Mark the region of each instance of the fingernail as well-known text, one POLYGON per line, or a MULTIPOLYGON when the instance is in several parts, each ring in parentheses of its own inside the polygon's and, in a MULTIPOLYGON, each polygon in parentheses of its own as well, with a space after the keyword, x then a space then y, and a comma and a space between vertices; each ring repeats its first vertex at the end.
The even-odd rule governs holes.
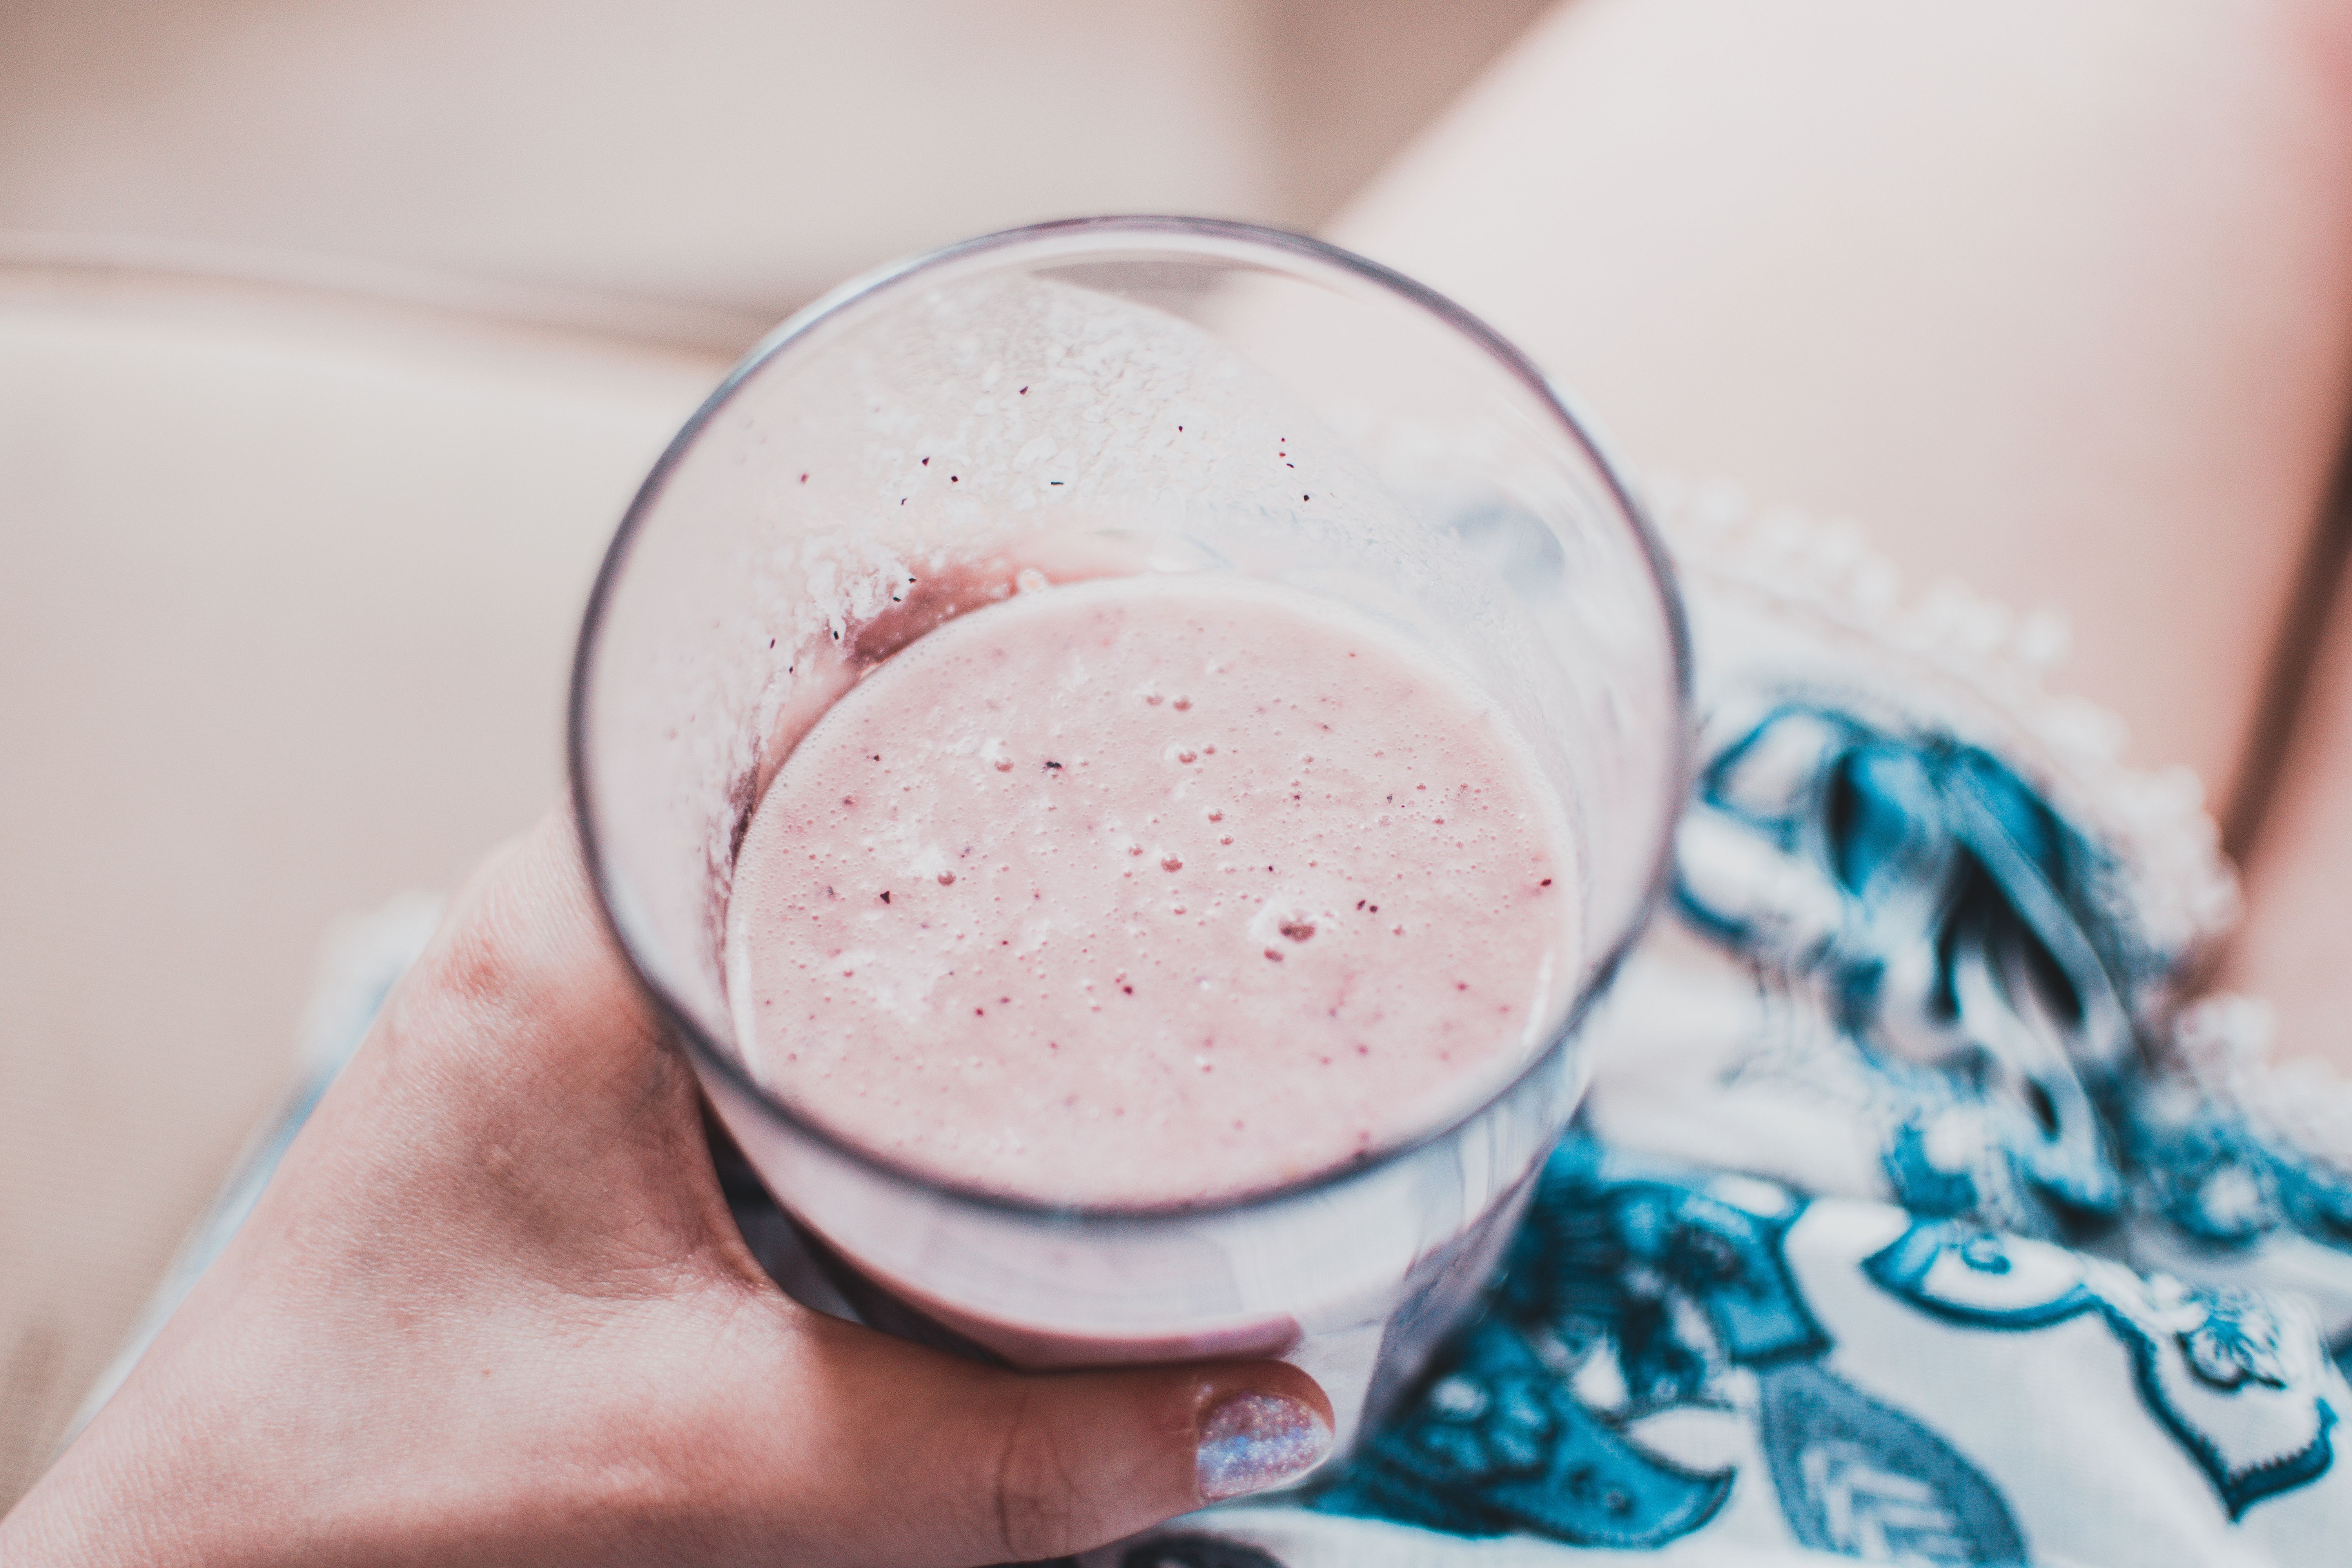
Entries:
POLYGON ((1233 1394, 1210 1408, 1202 1419, 1197 1454, 1199 1495, 1208 1502, 1259 1491, 1301 1474, 1321 1461, 1330 1449, 1334 1434, 1320 1415, 1305 1403, 1280 1395, 1255 1392, 1233 1394))

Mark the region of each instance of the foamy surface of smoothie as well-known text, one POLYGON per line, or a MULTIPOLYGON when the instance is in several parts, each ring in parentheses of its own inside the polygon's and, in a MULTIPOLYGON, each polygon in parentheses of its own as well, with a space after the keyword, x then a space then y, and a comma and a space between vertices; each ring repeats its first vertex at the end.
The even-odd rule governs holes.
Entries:
POLYGON ((1051 1203, 1155 1206, 1240 1194, 1343 1165, 1466 1110, 1544 1043, 1577 969, 1572 858, 1560 805, 1493 705, 1402 638, 1303 593, 1236 578, 1116 578, 1033 591, 949 620, 873 668, 800 739, 757 806, 738 857, 726 938, 730 998, 750 1072, 794 1110, 855 1144, 957 1184, 1051 1203))

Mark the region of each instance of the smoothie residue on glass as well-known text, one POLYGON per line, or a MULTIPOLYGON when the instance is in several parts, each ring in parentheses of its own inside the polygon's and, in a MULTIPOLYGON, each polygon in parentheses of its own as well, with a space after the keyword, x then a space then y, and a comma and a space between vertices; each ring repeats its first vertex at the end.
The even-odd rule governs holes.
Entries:
POLYGON ((935 624, 866 671, 799 739, 757 805, 741 843, 727 920, 728 985, 748 1069, 782 1101, 849 1142, 955 1184, 1049 1203, 1154 1205, 1237 1196, 1345 1164, 1451 1120, 1549 1041, 1577 965, 1573 857, 1561 805, 1493 705, 1406 640, 1303 591, 1206 574, 1110 578, 1021 593, 935 624))

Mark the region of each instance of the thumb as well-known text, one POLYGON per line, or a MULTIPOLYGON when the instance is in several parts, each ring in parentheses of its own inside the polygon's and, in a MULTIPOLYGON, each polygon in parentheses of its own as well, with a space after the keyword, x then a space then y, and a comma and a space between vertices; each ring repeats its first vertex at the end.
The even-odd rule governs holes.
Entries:
POLYGON ((828 1466, 828 1512, 841 1521, 842 1561, 948 1566, 1027 1561, 1082 1552, 1213 1501, 1262 1489, 1304 1474, 1329 1453, 1333 1428, 1330 1404, 1311 1377, 1286 1363, 1232 1362, 1080 1373, 1020 1373, 987 1367, 826 1319, 811 1329, 816 1384, 803 1410, 824 1410, 841 1463, 828 1466))

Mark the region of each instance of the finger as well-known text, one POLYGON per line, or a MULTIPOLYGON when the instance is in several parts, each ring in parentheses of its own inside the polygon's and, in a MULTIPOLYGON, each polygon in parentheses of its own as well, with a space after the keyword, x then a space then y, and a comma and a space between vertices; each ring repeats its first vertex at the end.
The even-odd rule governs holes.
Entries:
POLYGON ((593 892, 572 814, 560 805, 490 856, 453 900, 449 912, 397 1002, 430 1001, 459 1016, 465 1035, 477 1037, 505 1026, 588 1054, 606 1052, 614 1044, 652 1043, 659 1035, 647 1001, 604 917, 593 892))
POLYGON ((363 1205, 341 1196, 331 1205, 339 1226, 388 1224, 428 1213, 467 1237, 483 1268, 518 1264, 586 1295, 610 1295, 616 1280, 671 1280, 713 1269, 728 1279, 757 1276, 735 1238, 702 1133, 698 1093, 689 1065, 663 1034, 596 906, 569 813, 557 809, 493 854, 456 898, 432 942, 387 1004, 368 1044, 317 1114, 295 1165, 322 1160, 335 1167, 305 1185, 321 1193, 368 1194, 363 1205))
MULTIPOLYGON (((816 1529, 811 1557, 915 1568, 1052 1559, 1115 1540, 1207 1503, 1258 1490, 1303 1475, 1330 1451, 1332 1410, 1320 1387, 1298 1368, 1275 1362, 1225 1363, 1025 1375, 978 1365, 835 1321, 797 1324, 795 1437, 781 1462, 798 1469, 822 1457, 814 1496, 806 1470, 794 1478, 798 1533, 816 1529)), ((748 1437, 777 1450, 773 1397, 760 1401, 748 1437)))

